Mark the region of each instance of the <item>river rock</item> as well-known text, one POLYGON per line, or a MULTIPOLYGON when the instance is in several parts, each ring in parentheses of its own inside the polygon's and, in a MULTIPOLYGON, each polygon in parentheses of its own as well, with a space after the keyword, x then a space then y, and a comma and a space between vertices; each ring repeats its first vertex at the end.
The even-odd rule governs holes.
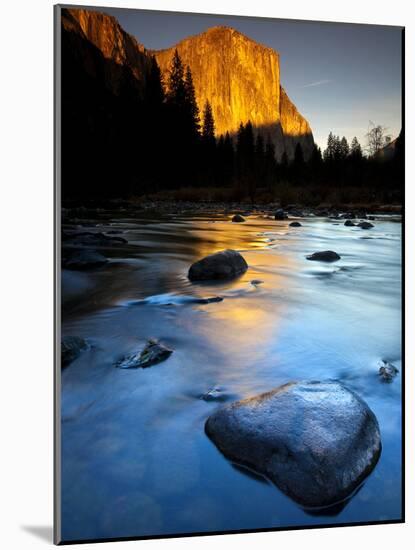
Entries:
POLYGON ((67 269, 78 270, 89 269, 102 266, 108 262, 108 260, 106 257, 94 250, 74 250, 76 251, 66 252, 62 260, 62 267, 67 269))
POLYGON ((217 387, 213 387, 199 397, 203 400, 206 401, 222 401, 226 399, 226 397, 221 390, 217 387))
POLYGON ((332 262, 337 261, 342 258, 335 252, 333 251, 323 251, 319 252, 316 252, 310 255, 306 256, 307 259, 313 261, 319 261, 332 262))
POLYGON ((388 362, 383 360, 382 363, 383 363, 378 372, 380 377, 382 381, 387 382, 391 382, 397 375, 399 371, 394 365, 388 362))
POLYGON ((62 234, 62 240, 67 244, 78 246, 110 246, 116 244, 124 244, 128 242, 125 238, 119 237, 108 236, 101 232, 94 233, 92 232, 85 231, 71 234, 65 233, 62 234))
POLYGON ((195 298, 195 303, 199 304, 203 304, 218 303, 223 301, 223 297, 219 296, 213 296, 215 297, 201 298, 195 298))
POLYGON ((157 340, 150 339, 142 351, 127 356, 117 363, 117 367, 126 369, 139 368, 146 368, 159 363, 167 359, 173 352, 173 350, 156 341, 157 340))
POLYGON ((287 213, 282 209, 278 209, 275 213, 275 217, 274 215, 275 220, 279 220, 279 221, 287 219, 288 217, 287 213))
POLYGON ((234 215, 231 221, 235 223, 238 223, 245 222, 245 218, 241 215, 239 214, 235 214, 237 215, 234 215))
POLYGON ((340 502, 349 496, 375 467, 381 452, 381 441, 377 419, 366 403, 357 395, 338 381, 289 383, 267 393, 221 407, 208 418, 205 426, 207 434, 225 456, 232 461, 250 468, 268 478, 284 492, 300 504, 307 507, 324 507, 340 502))
POLYGON ((62 339, 61 344, 61 367, 64 368, 68 366, 72 362, 79 357, 82 351, 88 348, 88 344, 83 338, 76 336, 67 336, 62 339))
POLYGON ((359 223, 358 226, 359 227, 362 229, 370 229, 374 227, 375 226, 371 223, 366 221, 363 221, 359 223))
POLYGON ((192 281, 212 280, 223 279, 230 279, 238 276, 242 274, 247 270, 248 266, 242 255, 236 251, 228 249, 223 251, 212 254, 194 263, 190 268, 188 274, 188 278, 192 281))
POLYGON ((290 223, 289 226, 292 227, 301 227, 302 225, 301 223, 297 221, 294 221, 290 223))
POLYGON ((354 227, 355 225, 355 224, 351 219, 347 219, 344 223, 344 226, 349 227, 354 227))
MULTIPOLYGON (((292 217, 303 217, 304 215, 303 211, 302 211, 294 208, 289 210, 292 217)), ((288 211, 288 206, 287 209, 288 211)))

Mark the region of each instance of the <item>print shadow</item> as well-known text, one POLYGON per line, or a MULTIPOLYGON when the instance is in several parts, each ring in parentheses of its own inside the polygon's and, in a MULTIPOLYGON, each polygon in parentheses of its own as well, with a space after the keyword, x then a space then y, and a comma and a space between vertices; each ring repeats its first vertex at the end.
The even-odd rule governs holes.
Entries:
POLYGON ((29 526, 25 525, 20 527, 21 529, 34 536, 48 543, 53 544, 53 526, 45 526, 31 525, 29 526))

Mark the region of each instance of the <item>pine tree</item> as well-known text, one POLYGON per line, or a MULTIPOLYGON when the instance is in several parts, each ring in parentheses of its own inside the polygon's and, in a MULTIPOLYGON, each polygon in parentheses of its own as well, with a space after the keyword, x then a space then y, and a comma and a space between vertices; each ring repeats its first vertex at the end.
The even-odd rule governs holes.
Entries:
POLYGON ((146 105, 151 107, 158 108, 163 103, 164 99, 164 94, 162 77, 160 69, 156 60, 155 56, 153 55, 150 61, 150 65, 148 69, 146 80, 144 100, 146 105))
POLYGON ((168 89, 166 98, 169 103, 180 107, 184 106, 186 98, 186 92, 184 78, 184 70, 182 62, 177 49, 176 49, 173 56, 171 66, 169 72, 167 85, 168 89))
POLYGON ((360 144, 356 136, 352 139, 350 153, 350 155, 353 160, 358 160, 362 159, 363 154, 362 153, 362 149, 360 144))
POLYGON ((237 183, 241 191, 245 195, 247 194, 253 202, 256 192, 256 183, 257 177, 255 171, 255 142, 252 123, 249 120, 246 125, 240 124, 237 137, 236 164, 236 177, 237 183))
POLYGON ((185 102, 186 108, 189 118, 189 124, 190 124, 192 133, 196 136, 198 136, 200 131, 200 122, 199 109, 197 104, 195 92, 192 75, 191 71, 189 66, 187 66, 184 80, 185 98, 185 102))
POLYGON ((261 134, 258 133, 255 143, 255 154, 257 158, 258 161, 262 161, 264 156, 265 151, 264 148, 264 140, 261 134))
POLYGON ((264 176, 266 187, 272 187, 275 182, 276 178, 276 169, 275 146, 271 140, 268 134, 265 147, 264 162, 265 165, 264 170, 265 176, 264 176))
POLYGON ((327 142, 327 146, 324 152, 324 159, 326 162, 330 162, 334 159, 335 149, 335 137, 331 131, 330 131, 327 142))
POLYGON ((301 168, 304 164, 304 156, 302 147, 299 141, 296 145, 294 155, 294 166, 298 168, 301 168))
POLYGON ((300 183, 304 179, 306 166, 305 165, 303 149, 299 141, 296 145, 294 153, 294 158, 292 163, 290 167, 290 171, 296 183, 300 183))
POLYGON ((315 143, 313 149, 309 162, 309 164, 311 171, 311 176, 315 178, 316 177, 318 177, 321 171, 322 166, 323 162, 322 157, 321 150, 315 143))
POLYGON ((207 101, 205 105, 203 116, 203 123, 202 134, 203 140, 206 144, 215 145, 215 128, 213 115, 210 103, 207 101))
POLYGON ((340 141, 339 150, 340 159, 343 160, 347 159, 348 155, 349 157, 350 150, 349 145, 345 136, 344 138, 344 135, 340 141))
MULTIPOLYGON (((140 127, 140 131, 136 133, 138 137, 134 140, 135 146, 140 152, 141 159, 146 159, 141 164, 140 169, 141 177, 151 189, 155 190, 160 181, 165 180, 165 166, 159 163, 160 150, 164 150, 167 144, 165 140, 168 135, 164 128, 165 120, 165 115, 164 94, 161 71, 154 56, 152 56, 150 62, 147 72, 144 90, 144 94, 139 121, 136 121, 136 125, 140 127)), ((130 120, 130 124, 134 125, 133 116, 129 111, 128 116, 130 120)))
POLYGON ((213 115, 210 103, 207 101, 204 108, 203 115, 203 121, 201 141, 202 153, 202 160, 201 164, 202 170, 202 178, 206 185, 210 185, 215 184, 214 180, 218 170, 218 160, 216 146, 215 131, 215 127, 213 115))
POLYGON ((234 148, 232 139, 229 134, 229 132, 226 132, 224 140, 223 151, 223 161, 224 181, 225 185, 230 186, 232 182, 234 174, 234 148))
POLYGON ((338 161, 341 159, 341 141, 339 136, 333 136, 333 160, 337 162, 338 161))

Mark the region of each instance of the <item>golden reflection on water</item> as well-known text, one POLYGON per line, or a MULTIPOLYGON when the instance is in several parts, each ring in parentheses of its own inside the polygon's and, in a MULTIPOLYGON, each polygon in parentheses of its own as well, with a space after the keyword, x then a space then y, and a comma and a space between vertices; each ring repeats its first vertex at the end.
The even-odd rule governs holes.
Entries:
MULTIPOLYGON (((226 249, 234 249, 238 250, 247 249, 260 249, 265 247, 269 242, 269 237, 259 234, 264 230, 259 224, 249 223, 240 224, 229 222, 219 222, 199 224, 195 227, 191 229, 191 233, 196 236, 199 240, 197 248, 197 257, 201 257, 226 249)), ((268 227, 267 231, 272 230, 268 227)))
MULTIPOLYGON (((240 250, 250 267, 243 276, 233 281, 221 282, 214 285, 204 285, 194 290, 200 295, 220 295, 225 299, 218 304, 200 307, 208 316, 209 322, 200 324, 197 328, 211 344, 225 354, 241 352, 251 360, 260 358, 261 350, 272 341, 275 345, 279 328, 286 309, 288 296, 294 290, 292 285, 293 275, 298 269, 297 262, 293 256, 284 252, 284 242, 282 238, 288 230, 284 225, 272 225, 262 219, 251 219, 250 223, 238 224, 227 222, 219 222, 202 228, 199 223, 192 231, 199 239, 196 254, 196 259, 227 248, 240 250), (263 282, 257 286, 252 285, 251 281, 256 279, 263 282)), ((294 242, 295 235, 290 236, 290 245, 294 242)))

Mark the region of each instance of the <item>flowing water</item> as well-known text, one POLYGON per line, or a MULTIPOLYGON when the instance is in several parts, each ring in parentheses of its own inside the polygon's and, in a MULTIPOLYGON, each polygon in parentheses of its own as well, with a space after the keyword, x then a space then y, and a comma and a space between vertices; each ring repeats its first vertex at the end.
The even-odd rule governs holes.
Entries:
POLYGON ((86 337, 91 347, 62 372, 62 534, 64 540, 155 535, 391 520, 401 518, 401 371, 391 384, 381 382, 377 374, 381 359, 390 361, 401 370, 401 225, 385 218, 368 231, 320 218, 304 218, 300 228, 289 228, 287 223, 251 216, 242 224, 230 223, 226 215, 181 215, 150 218, 125 218, 109 213, 96 231, 121 230, 128 242, 103 250, 111 259, 105 266, 90 272, 62 271, 63 334, 86 337), (383 449, 377 467, 352 498, 341 506, 316 512, 304 510, 268 481, 226 460, 204 433, 204 421, 219 405, 272 389, 288 381, 338 379, 365 398, 379 420, 383 449), (242 252, 250 267, 240 279, 224 283, 191 284, 186 277, 190 264, 204 255, 230 247, 242 252), (141 349, 149 338, 156 338, 175 350, 166 361, 147 369, 120 370, 113 365, 125 355, 141 349), (307 261, 306 254, 327 249, 338 251, 342 260, 331 264, 307 261), (191 297, 224 297, 222 302, 197 304, 191 297), (201 396, 216 387, 218 399, 205 401, 201 396))

